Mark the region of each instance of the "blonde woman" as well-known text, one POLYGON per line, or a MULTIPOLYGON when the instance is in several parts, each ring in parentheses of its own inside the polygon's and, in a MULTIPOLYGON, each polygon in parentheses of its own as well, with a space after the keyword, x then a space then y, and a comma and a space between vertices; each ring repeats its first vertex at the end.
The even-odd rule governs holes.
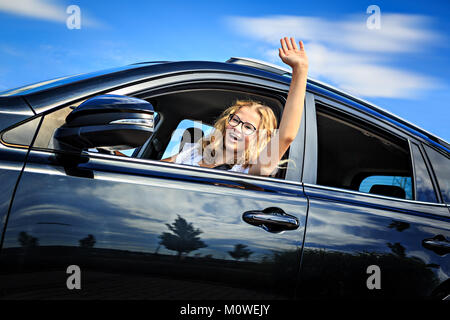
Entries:
POLYGON ((279 56, 283 62, 292 68, 292 77, 288 95, 279 126, 277 131, 277 120, 271 108, 253 100, 239 100, 224 111, 214 125, 214 133, 195 144, 186 144, 180 153, 164 160, 177 163, 194 165, 212 168, 225 168, 230 171, 259 175, 269 176, 275 172, 282 157, 296 136, 301 122, 303 111, 308 69, 308 59, 301 40, 298 47, 294 39, 285 37, 280 40, 279 56))

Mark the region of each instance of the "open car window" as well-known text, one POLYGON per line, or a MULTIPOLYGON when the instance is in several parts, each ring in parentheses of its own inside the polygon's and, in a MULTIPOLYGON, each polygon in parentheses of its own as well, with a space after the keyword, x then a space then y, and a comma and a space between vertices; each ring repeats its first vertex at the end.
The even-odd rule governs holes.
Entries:
MULTIPOLYGON (((150 96, 146 98, 150 101, 161 114, 162 119, 162 125, 152 137, 150 142, 141 148, 139 153, 139 157, 144 159, 161 160, 167 160, 181 152, 186 143, 192 144, 198 142, 201 138, 209 136, 213 129, 213 125, 225 109, 232 105, 238 100, 252 100, 260 102, 268 106, 273 110, 278 122, 280 120, 283 108, 283 100, 276 98, 259 94, 244 92, 240 89, 233 90, 229 89, 197 89, 195 90, 183 90, 166 93, 158 96, 150 96)), ((286 171, 286 161, 280 171, 279 169, 275 177, 284 179, 286 171)), ((287 160, 289 152, 286 152, 284 160, 287 160)))
MULTIPOLYGON (((217 88, 188 89, 174 89, 161 93, 153 94, 149 92, 140 94, 137 98, 150 102, 154 109, 155 122, 154 131, 144 143, 134 148, 89 148, 83 149, 91 154, 104 154, 121 157, 138 158, 144 160, 161 160, 177 154, 181 151, 186 143, 195 143, 201 138, 209 135, 213 128, 213 124, 225 109, 232 105, 238 100, 252 100, 260 102, 270 107, 273 110, 279 124, 283 108, 284 97, 277 95, 242 91, 242 88, 236 87, 232 89, 217 88)), ((33 148, 44 150, 63 150, 55 137, 55 133, 58 129, 66 124, 66 119, 69 115, 80 103, 59 109, 42 116, 43 120, 38 133, 34 142, 33 148)), ((282 169, 278 172, 276 177, 284 179, 286 170, 282 169)), ((283 160, 288 160, 288 149, 283 160)))

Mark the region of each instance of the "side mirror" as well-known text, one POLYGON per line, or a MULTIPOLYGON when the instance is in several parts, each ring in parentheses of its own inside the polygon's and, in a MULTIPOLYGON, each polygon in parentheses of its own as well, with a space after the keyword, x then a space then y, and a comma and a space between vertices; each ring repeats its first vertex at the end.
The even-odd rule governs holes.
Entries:
POLYGON ((151 103, 144 100, 131 97, 116 95, 100 95, 87 100, 74 109, 66 118, 66 123, 56 130, 54 137, 63 149, 80 150, 91 148, 102 148, 110 150, 120 150, 136 148, 144 144, 147 139, 151 136, 154 130, 154 109, 151 103))

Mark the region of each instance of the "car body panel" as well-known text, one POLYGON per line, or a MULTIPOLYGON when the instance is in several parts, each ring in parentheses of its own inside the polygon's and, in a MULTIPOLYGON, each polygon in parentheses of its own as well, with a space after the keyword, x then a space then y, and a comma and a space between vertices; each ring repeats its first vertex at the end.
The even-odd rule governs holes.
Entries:
MULTIPOLYGON (((24 272, 50 275, 51 271, 64 270, 71 264, 77 264, 86 275, 85 288, 102 286, 102 293, 90 290, 84 293, 90 298, 102 297, 141 298, 186 298, 188 294, 193 298, 293 298, 308 205, 301 185, 239 174, 222 175, 210 169, 194 169, 157 162, 124 160, 113 157, 85 154, 79 160, 79 165, 70 168, 64 165, 66 159, 61 159, 51 153, 32 150, 16 193, 2 250, 3 264, 8 266, 10 281, 3 282, 3 290, 15 297, 32 292, 24 280, 24 272), (261 210, 275 206, 299 218, 300 227, 296 230, 273 234, 244 222, 241 215, 247 210, 261 210), (177 218, 181 217, 201 230, 200 239, 208 246, 188 255, 181 255, 160 239, 177 218), (153 281, 163 288, 174 281, 187 282, 182 286, 175 286, 171 292, 159 293, 154 289, 128 284, 138 279, 144 282, 153 281), (38 239, 39 246, 21 246, 20 237, 22 232, 38 239), (82 246, 80 241, 92 234, 96 242, 94 247, 82 246), (202 287, 217 288, 205 292, 202 287), (236 250, 238 244, 246 246, 236 250)), ((58 297, 59 292, 64 291, 65 283, 44 278, 34 282, 34 295, 45 289, 45 297, 58 297)))
POLYGON ((445 205, 437 204, 418 203, 368 195, 305 184, 305 191, 309 200, 309 208, 302 263, 300 292, 304 292, 302 297, 325 298, 335 297, 350 298, 421 298, 429 296, 441 285, 450 281, 450 266, 448 254, 436 252, 423 246, 423 241, 440 235, 450 239, 450 216, 445 205), (379 266, 381 273, 381 290, 370 290, 366 282, 371 274, 367 272, 367 268, 372 265, 379 266))
POLYGON ((6 147, 0 143, 0 175, 1 179, 0 190, 0 253, 1 251, 1 244, 7 221, 9 209, 14 193, 16 185, 23 169, 28 150, 20 148, 15 149, 6 147))

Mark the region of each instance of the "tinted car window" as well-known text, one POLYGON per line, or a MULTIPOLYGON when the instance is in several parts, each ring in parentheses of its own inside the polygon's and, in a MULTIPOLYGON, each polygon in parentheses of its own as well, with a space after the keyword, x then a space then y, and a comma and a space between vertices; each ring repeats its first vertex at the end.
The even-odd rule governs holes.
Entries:
POLYGON ((450 203, 450 159, 444 155, 437 151, 425 145, 426 152, 430 160, 438 182, 439 188, 441 192, 444 202, 450 203))
POLYGON ((412 153, 414 161, 415 177, 416 200, 420 201, 429 202, 437 202, 436 194, 432 184, 430 176, 428 171, 422 154, 418 146, 412 143, 412 153))
POLYGON ((412 199, 411 183, 412 179, 412 168, 408 142, 358 119, 340 113, 319 105, 317 109, 318 155, 317 184, 403 199, 412 199))
POLYGON ((31 120, 21 124, 9 130, 4 132, 1 137, 3 143, 15 146, 29 146, 32 142, 33 137, 39 124, 41 117, 38 117, 31 120))

